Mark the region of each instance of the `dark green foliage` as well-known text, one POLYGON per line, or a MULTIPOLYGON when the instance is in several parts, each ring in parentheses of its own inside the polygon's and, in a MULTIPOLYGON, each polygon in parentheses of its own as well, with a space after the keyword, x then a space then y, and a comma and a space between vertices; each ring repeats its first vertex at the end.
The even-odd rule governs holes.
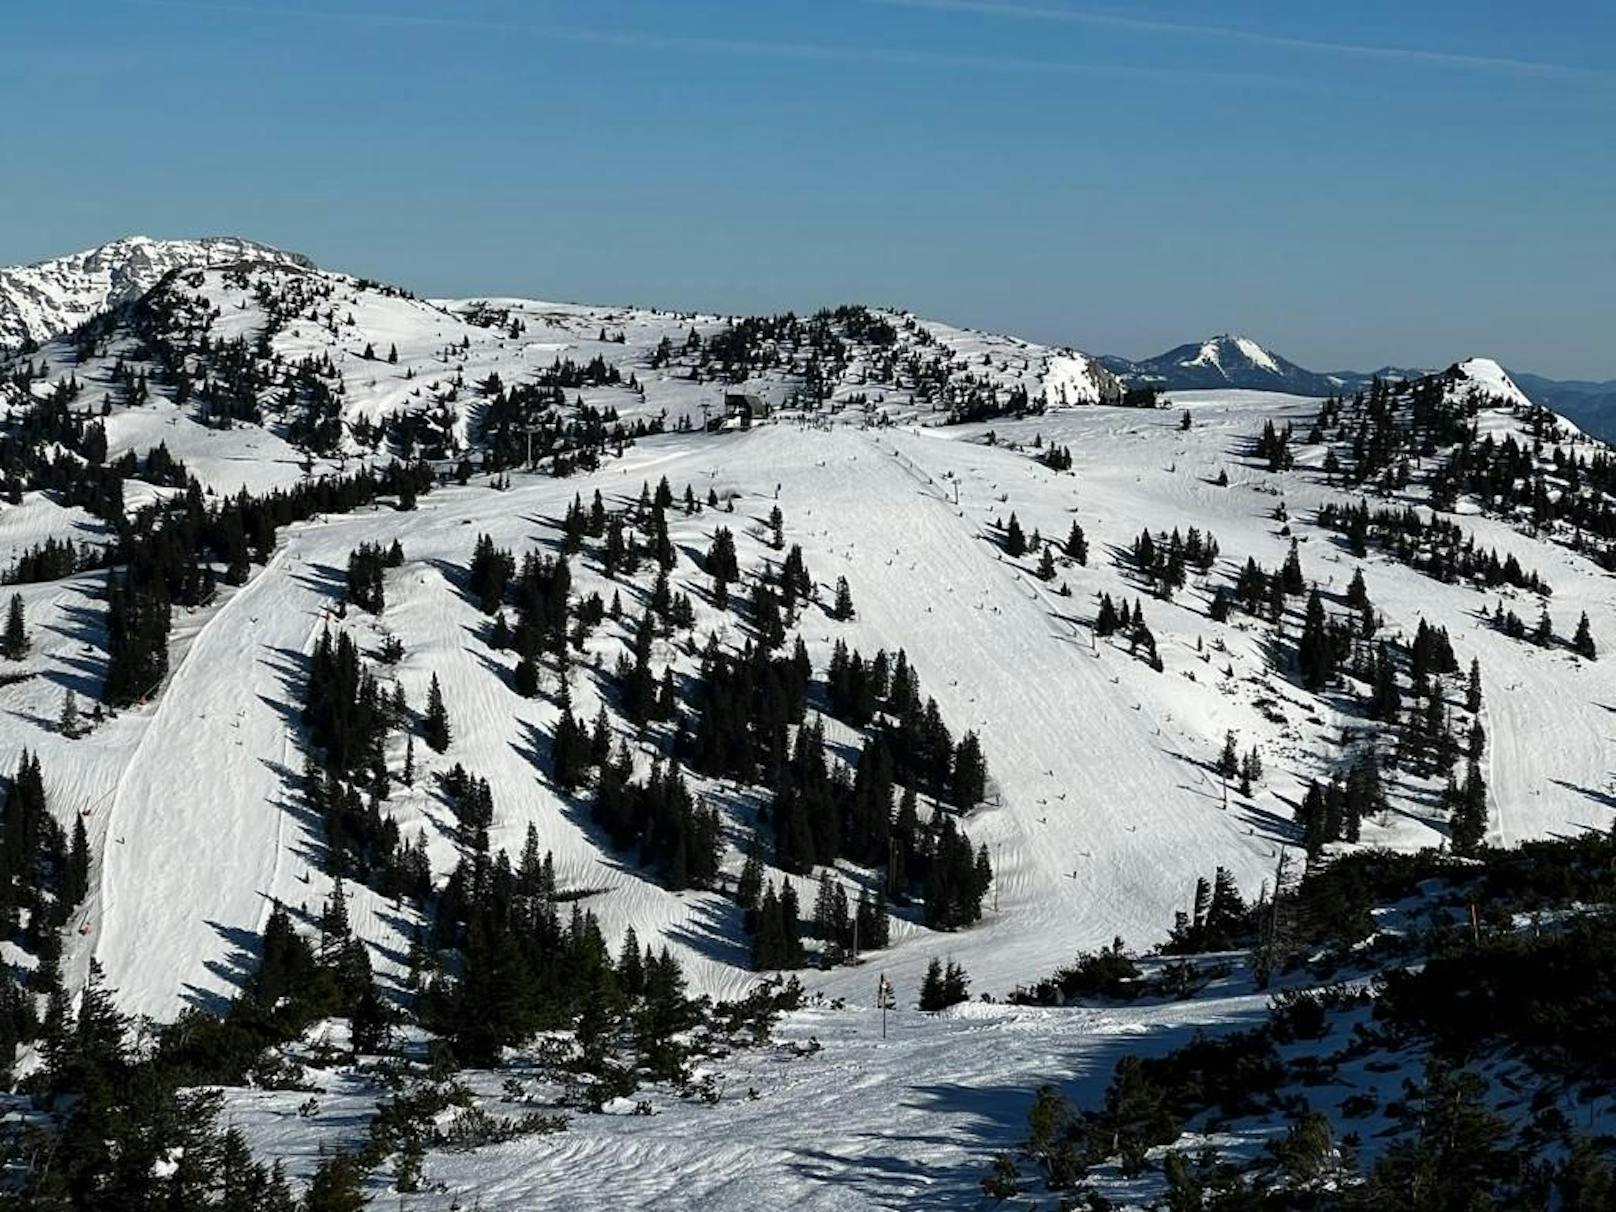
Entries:
POLYGON ((1029 1004, 1063 1005, 1079 999, 1092 998, 1131 1000, 1146 992, 1142 973, 1134 959, 1122 949, 1119 939, 1118 945, 1100 951, 1080 953, 1071 965, 1060 969, 1051 977, 1015 991, 1010 1000, 1029 1004))
POLYGON ((1087 564, 1088 552, 1088 544, 1082 527, 1074 520, 1064 546, 1064 554, 1080 566, 1087 564))
MULTIPOLYGON (((87 841, 78 859, 70 859, 64 834, 49 810, 39 758, 24 750, 6 792, 3 814, 0 818, 0 929, 9 934, 17 928, 23 911, 27 912, 27 938, 36 945, 65 921, 69 909, 81 900, 88 870, 87 841)), ((75 836, 82 833, 82 822, 76 822, 75 836)))
POLYGON ((1595 660, 1597 656, 1597 648, 1593 638, 1587 614, 1583 612, 1580 617, 1572 642, 1573 649, 1581 656, 1590 661, 1595 660))
POLYGON ((969 979, 963 968, 950 959, 946 964, 934 957, 930 962, 919 992, 918 1008, 923 1011, 937 1011, 968 1000, 969 979))
POLYGON ((427 745, 440 754, 448 748, 451 738, 451 729, 448 712, 437 676, 434 672, 431 679, 422 727, 423 738, 427 745))
MULTIPOLYGON (((347 568, 347 597, 349 602, 372 614, 381 615, 385 605, 383 577, 385 568, 397 566, 393 553, 378 543, 364 542, 350 553, 347 568)), ((402 563, 402 551, 398 550, 397 563, 402 563)))
POLYGON ((848 581, 845 576, 839 576, 837 581, 833 606, 830 612, 831 617, 839 621, 851 620, 855 613, 848 581))
POLYGON ((1027 542, 1016 515, 1012 513, 1005 531, 1004 548, 1007 555, 1014 559, 1018 559, 1027 552, 1027 542))
POLYGON ((0 638, 0 654, 9 660, 19 660, 26 655, 29 647, 29 639, 26 626, 23 600, 20 594, 13 594, 10 599, 3 638, 0 638))

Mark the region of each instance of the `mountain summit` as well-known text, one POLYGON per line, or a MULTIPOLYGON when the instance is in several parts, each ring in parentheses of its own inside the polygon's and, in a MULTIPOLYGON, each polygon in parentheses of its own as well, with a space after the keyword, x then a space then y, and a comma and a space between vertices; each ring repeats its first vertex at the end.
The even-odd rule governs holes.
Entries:
POLYGON ((1272 352, 1248 336, 1221 334, 1201 342, 1182 345, 1153 358, 1137 361, 1111 356, 1101 358, 1101 363, 1127 385, 1137 387, 1153 386, 1161 390, 1206 390, 1228 388, 1274 391, 1298 395, 1322 397, 1366 388, 1374 377, 1403 379, 1419 377, 1422 372, 1388 368, 1372 373, 1352 372, 1324 373, 1308 370, 1272 352))
POLYGON ((172 270, 240 261, 256 261, 314 268, 308 257, 240 237, 221 236, 182 240, 165 240, 133 235, 73 254, 13 268, 0 268, 0 351, 14 350, 30 342, 41 343, 80 324, 98 312, 141 296, 172 270))

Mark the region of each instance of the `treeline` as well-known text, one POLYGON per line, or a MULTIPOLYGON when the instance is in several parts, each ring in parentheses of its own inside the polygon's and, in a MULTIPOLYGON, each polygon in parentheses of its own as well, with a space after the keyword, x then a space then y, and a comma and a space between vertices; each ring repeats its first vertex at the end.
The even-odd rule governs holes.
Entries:
POLYGON ((1487 588, 1509 586, 1547 596, 1553 591, 1537 573, 1523 569, 1512 552, 1500 559, 1495 548, 1482 552, 1458 524, 1434 515, 1427 521, 1415 507, 1370 509, 1366 501, 1355 505, 1326 502, 1318 512, 1318 525, 1342 533, 1352 554, 1362 559, 1372 546, 1396 560, 1437 580, 1451 583, 1465 580, 1487 588))

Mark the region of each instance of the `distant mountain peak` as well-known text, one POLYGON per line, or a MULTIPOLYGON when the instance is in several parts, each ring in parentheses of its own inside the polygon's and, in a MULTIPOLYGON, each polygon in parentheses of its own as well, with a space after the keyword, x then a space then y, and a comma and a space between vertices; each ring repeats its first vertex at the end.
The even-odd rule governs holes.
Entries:
POLYGON ((1378 371, 1325 373, 1308 370, 1275 353, 1254 338, 1238 333, 1224 332, 1199 342, 1182 345, 1155 357, 1137 361, 1112 356, 1100 358, 1103 365, 1129 387, 1153 386, 1159 390, 1213 390, 1223 388, 1270 391, 1316 397, 1351 393, 1367 388, 1375 377, 1401 379, 1418 377, 1428 372, 1385 367, 1378 371))
POLYGON ((237 236, 209 236, 192 239, 162 239, 132 234, 92 248, 23 266, 0 268, 0 351, 17 348, 28 342, 40 343, 78 326, 95 314, 141 296, 172 270, 249 260, 273 262, 313 269, 313 262, 305 256, 237 236))
POLYGON ((1195 356, 1187 361, 1187 365, 1216 367, 1228 374, 1231 367, 1245 366, 1276 374, 1283 374, 1278 360, 1257 342, 1249 337, 1228 333, 1223 333, 1204 341, 1195 356))

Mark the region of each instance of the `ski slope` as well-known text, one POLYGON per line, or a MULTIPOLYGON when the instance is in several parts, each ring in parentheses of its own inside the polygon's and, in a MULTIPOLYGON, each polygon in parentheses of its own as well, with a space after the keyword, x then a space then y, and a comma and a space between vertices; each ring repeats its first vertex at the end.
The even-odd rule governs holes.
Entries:
MULTIPOLYGON (((1318 400, 1234 389, 1178 393, 1161 412, 1107 407, 1116 383, 1087 356, 884 311, 905 351, 941 358, 952 377, 1054 404, 1045 415, 939 428, 947 403, 875 372, 880 349, 857 348, 825 400, 744 432, 700 432, 728 387, 760 392, 774 405, 800 403, 790 368, 726 384, 656 360, 659 346, 722 333, 726 317, 509 299, 436 301, 286 262, 166 279, 212 317, 212 336, 255 342, 266 324, 259 286, 302 300, 267 338, 283 366, 309 359, 335 367, 345 435, 325 457, 299 450, 282 420, 213 428, 158 385, 141 405, 128 406, 117 366, 142 352, 123 327, 84 359, 65 337, 32 354, 38 388, 4 384, 10 409, 70 375, 83 388, 73 406, 104 421, 110 459, 165 446, 210 493, 263 492, 392 457, 354 435, 410 412, 435 418, 455 455, 475 452, 485 378, 527 383, 559 359, 608 361, 626 382, 567 395, 668 429, 568 479, 512 472, 436 489, 406 513, 389 504, 283 527, 271 560, 203 610, 175 612, 168 678, 139 706, 86 719, 77 739, 55 727, 68 691, 88 716, 106 674, 105 571, 21 587, 34 644, 0 674, 0 763, 39 754, 51 807, 66 830, 79 815, 92 845, 91 893, 68 922, 63 972, 74 989, 98 959, 124 1010, 166 1022, 189 1007, 222 1010, 253 967, 260 928, 277 900, 311 925, 329 891, 321 823, 303 804, 301 702, 309 658, 326 627, 346 629, 371 657, 393 635, 406 655, 376 671, 418 710, 436 673, 455 734, 443 755, 416 744, 414 785, 402 786, 403 736, 391 739, 389 813, 408 840, 423 835, 438 882, 461 857, 456 821, 436 778, 458 763, 493 786, 492 848, 518 852, 530 826, 554 859, 560 888, 595 912, 612 947, 627 929, 678 956, 694 992, 736 997, 756 982, 739 906, 719 892, 670 892, 591 826, 588 800, 559 793, 545 757, 559 710, 550 673, 538 698, 522 698, 462 580, 479 534, 516 553, 557 551, 560 520, 574 498, 624 508, 660 478, 720 507, 669 514, 674 590, 695 602, 695 638, 658 639, 653 662, 692 676, 708 633, 735 647, 747 636, 740 615, 714 611, 699 562, 718 525, 730 527, 748 577, 777 562, 764 523, 778 505, 825 601, 845 575, 857 615, 841 623, 810 607, 798 627, 820 678, 838 640, 865 654, 903 649, 954 735, 977 731, 992 775, 988 799, 964 824, 996 869, 981 923, 954 933, 927 930, 915 908, 894 910, 891 947, 845 967, 801 973, 820 1001, 787 1021, 786 1039, 826 1050, 735 1057, 717 1109, 670 1102, 649 1132, 632 1118, 587 1116, 563 1136, 431 1159, 429 1209, 468 1195, 486 1207, 755 1206, 762 1188, 793 1208, 957 1207, 975 1192, 983 1157, 1019 1135, 1028 1090, 1046 1078, 1068 1084, 1106 1077, 1120 1048, 1177 1043, 1192 1024, 1246 1022, 1262 1004, 1245 988, 1196 1006, 1057 1013, 972 1004, 931 1019, 908 1014, 929 961, 947 956, 965 966, 975 993, 998 996, 1120 936, 1138 949, 1160 942, 1202 878, 1225 866, 1253 897, 1301 841, 1293 816, 1308 781, 1331 777, 1344 733, 1364 722, 1350 701, 1306 692, 1287 671, 1299 623, 1294 607, 1279 633, 1239 613, 1215 623, 1207 603, 1249 558, 1275 569, 1295 539, 1305 575, 1336 608, 1358 568, 1388 635, 1411 636, 1421 620, 1448 628, 1461 668, 1477 657, 1483 668, 1490 840, 1502 844, 1611 826, 1616 806, 1610 758, 1616 663, 1509 639, 1481 617, 1496 602, 1535 620, 1536 595, 1441 583, 1375 553, 1360 561, 1315 522, 1319 506, 1346 498, 1322 476, 1323 448, 1302 446, 1295 471, 1271 474, 1249 454, 1265 423, 1308 431, 1318 400), (1136 535, 1197 528, 1217 538, 1221 558, 1168 602, 1149 595, 1125 556, 1136 535), (406 561, 387 572, 381 617, 339 608, 352 549, 398 540, 406 561), (1058 545, 1075 519, 1087 533, 1089 561, 1040 581, 1035 554, 1009 559, 1001 537, 1009 517, 1058 545), (1164 665, 1159 672, 1091 627, 1101 594, 1142 604, 1164 665), (1247 796, 1212 772, 1228 731, 1261 753, 1267 774, 1247 796), (872 1008, 877 974, 891 977, 905 1011, 884 1043, 872 1008), (1070 472, 1038 461, 1051 444, 1071 450, 1070 472)), ((1544 575, 1562 638, 1585 610, 1603 651, 1616 642, 1611 578, 1579 553, 1461 501, 1455 517, 1479 542, 1544 575)), ((288 1093, 230 1091, 229 1112, 264 1154, 290 1157, 296 1174, 361 1124, 375 1097, 338 1073, 310 1118, 288 1093)), ((622 595, 625 619, 598 627, 574 662, 573 709, 591 720, 650 591, 650 573, 608 581, 592 549, 572 565, 574 594, 622 595)), ((33 490, 0 507, 0 564, 50 537, 109 543, 112 525, 33 490)), ((1388 812, 1364 823, 1363 844, 1413 849, 1446 841, 1436 782, 1393 774, 1388 812)), ((349 915, 383 984, 398 993, 417 910, 350 885, 349 915)), ((1475 358, 1457 366, 1450 390, 1480 402, 1479 432, 1531 443, 1524 399, 1496 363, 1475 358)), ((692 790, 721 810, 733 878, 768 790, 691 777, 692 790)), ((177 491, 128 479, 128 511, 177 491)), ((1566 424, 1543 450, 1585 450, 1586 437, 1566 424)), ((767 873, 811 905, 814 879, 767 873)), ((833 874, 855 893, 876 876, 847 864, 833 874)), ((5 958, 25 969, 35 960, 10 943, 5 958)), ((653 749, 635 741, 642 774, 653 749)))
MULTIPOLYGON (((1138 532, 1196 523, 1219 537, 1224 561, 1279 563, 1288 543, 1274 524, 1271 478, 1230 458, 1264 416, 1300 418, 1313 406, 1282 397, 1188 398, 1196 427, 1181 434, 1171 414, 1097 408, 996 426, 999 442, 1039 434, 1073 447, 1076 474, 1057 474, 1009 447, 982 445, 985 427, 945 431, 767 426, 739 436, 671 435, 644 442, 594 476, 563 480, 517 477, 507 493, 480 484, 434 491, 413 514, 383 508, 292 527, 270 566, 202 617, 156 702, 117 720, 117 733, 140 732, 77 798, 106 798, 92 945, 128 1008, 163 1019, 191 1000, 213 1005, 233 992, 241 956, 274 898, 314 913, 330 887, 315 860, 321 843, 294 790, 303 757, 294 719, 304 663, 335 605, 348 552, 362 540, 403 543, 407 564, 390 573, 381 623, 352 610, 344 622, 373 651, 384 627, 406 645, 396 676, 416 707, 434 670, 442 681, 456 736, 446 755, 415 747, 420 778, 388 803, 408 838, 425 829, 439 877, 455 860, 451 815, 431 791, 431 774, 457 761, 491 781, 496 801, 493 845, 515 851, 531 821, 567 889, 586 890, 610 938, 629 925, 678 952, 698 989, 732 995, 751 982, 735 907, 715 894, 669 894, 599 843, 581 807, 558 796, 535 763, 535 746, 556 719, 553 702, 519 698, 502 675, 512 658, 485 647, 482 617, 454 583, 478 532, 518 551, 552 542, 550 526, 576 493, 632 500, 644 480, 735 494, 735 515, 678 516, 672 537, 681 550, 703 549, 720 521, 736 530, 745 563, 769 554, 746 530, 778 502, 820 585, 848 576, 859 614, 847 625, 810 611, 802 633, 821 672, 838 637, 864 652, 903 647, 952 728, 979 730, 993 777, 993 800, 967 823, 974 841, 987 843, 999 875, 982 925, 951 935, 896 921, 894 951, 873 958, 911 988, 933 954, 960 959, 983 989, 1003 991, 1119 934, 1137 946, 1160 939, 1200 876, 1227 865, 1250 895, 1272 872, 1304 780, 1327 773, 1315 757, 1342 721, 1270 670, 1260 636, 1210 621, 1193 587, 1172 604, 1145 597, 1106 553, 1138 532), (1090 567, 1063 571, 1070 598, 1002 555, 991 526, 1014 509, 1024 528, 1059 536, 1075 515, 1089 532, 1090 567), (1099 591, 1143 597, 1166 667, 1157 674, 1114 642, 1093 643, 1086 625, 1099 591), (1269 777, 1250 801, 1223 791, 1208 769, 1228 728, 1264 753, 1269 777), (1235 467, 1229 489, 1209 482, 1223 466, 1235 467), (1258 711, 1259 699, 1286 716, 1278 726, 1258 711)), ((1497 841, 1609 825, 1609 666, 1527 646, 1479 625, 1480 595, 1370 558, 1364 576, 1389 629, 1410 632, 1420 616, 1449 627, 1462 664, 1479 655, 1485 672, 1497 841)), ((1477 517, 1466 522, 1547 575, 1559 617, 1587 608, 1597 634, 1616 634, 1603 577, 1577 558, 1477 517)), ((412 924, 408 913, 355 889, 356 928, 373 943, 379 972, 397 974, 412 924)), ((1304 522, 1310 490, 1287 479, 1286 498, 1309 577, 1341 589, 1354 563, 1304 522)), ((1364 839, 1402 846, 1441 841, 1413 787, 1364 839)), ((868 974, 857 968, 808 974, 808 984, 833 995, 865 996, 868 974)), ((756 800, 734 788, 697 784, 740 825, 750 823, 756 800)), ((608 625, 598 638, 598 664, 609 669, 628 632, 608 625)), ((705 583, 688 558, 676 566, 675 591, 705 583)), ((39 726, 12 717, 3 724, 15 749, 39 726)), ((586 560, 575 572, 578 592, 605 584, 586 560)), ((574 690, 584 719, 595 711, 588 677, 574 690)), ((100 733, 74 746, 99 751, 100 733)))

